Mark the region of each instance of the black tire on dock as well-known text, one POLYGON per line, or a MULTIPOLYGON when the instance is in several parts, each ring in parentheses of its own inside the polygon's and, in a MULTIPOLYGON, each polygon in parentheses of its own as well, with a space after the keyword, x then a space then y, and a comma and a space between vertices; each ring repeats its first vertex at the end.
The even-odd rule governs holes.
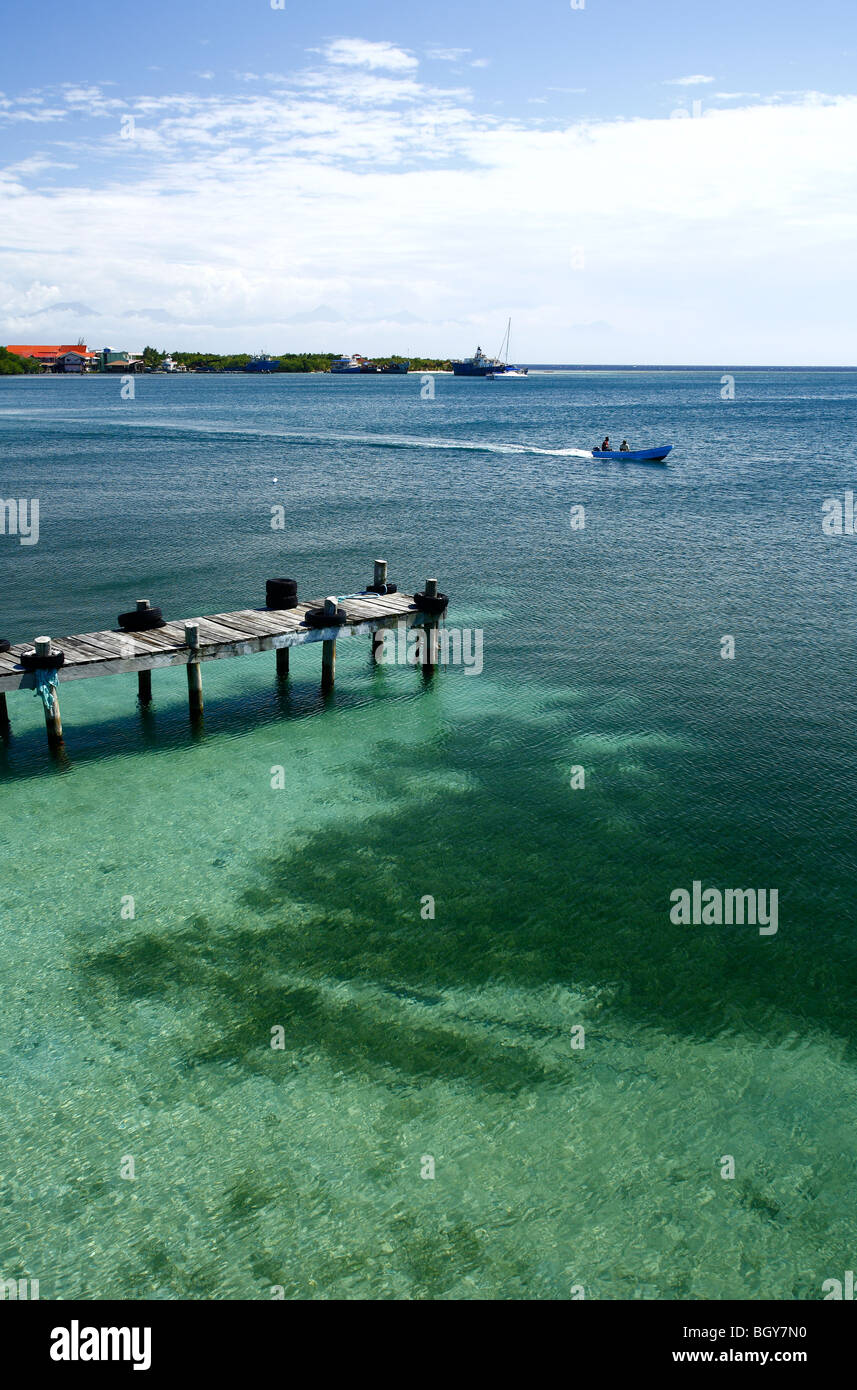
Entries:
POLYGON ((10 651, 11 645, 10 641, 4 639, 0 639, 0 654, 6 653, 10 651))
POLYGON ((63 650, 52 648, 49 656, 36 654, 35 646, 22 651, 19 661, 26 671, 47 670, 55 670, 63 666, 65 658, 63 650))
POLYGON ((276 593, 277 595, 296 596, 298 588, 297 581, 290 578, 271 578, 266 581, 266 592, 271 593, 276 593))
POLYGON ((297 607, 299 601, 297 595, 286 596, 273 594, 266 594, 266 609, 278 611, 291 609, 297 607))
POLYGON ((118 625, 124 631, 142 631, 156 629, 166 625, 160 608, 154 608, 134 610, 118 615, 118 625))
POLYGON ((394 582, 381 585, 370 584, 366 586, 365 592, 370 593, 374 593, 382 596, 398 592, 398 586, 394 582))
POLYGON ((336 609, 335 614, 327 614, 323 607, 309 609, 304 616, 305 625, 315 628, 338 626, 347 622, 347 612, 341 607, 336 609))
POLYGON ((418 610, 431 614, 439 614, 445 611, 449 602, 449 596, 440 592, 435 595, 428 595, 421 591, 414 594, 414 602, 418 610))

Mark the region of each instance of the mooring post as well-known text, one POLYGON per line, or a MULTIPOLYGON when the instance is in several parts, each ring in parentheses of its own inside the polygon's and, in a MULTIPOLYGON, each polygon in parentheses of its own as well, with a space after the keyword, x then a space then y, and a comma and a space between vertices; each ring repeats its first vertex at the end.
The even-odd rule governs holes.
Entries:
POLYGON ((290 649, 287 647, 281 647, 276 649, 276 672, 278 680, 284 680, 288 678, 289 674, 289 661, 290 649))
MULTIPOLYGON (((426 658, 422 666, 423 676, 429 676, 433 674, 436 666, 437 646, 436 632, 438 625, 438 620, 436 616, 430 616, 429 620, 425 623, 424 628, 426 648, 426 658)), ((424 586, 424 592, 427 597, 436 597, 438 590, 438 582, 436 578, 426 578, 424 586)))
POLYGON ((387 570, 388 568, 386 560, 378 560, 376 559, 374 563, 374 573, 373 582, 374 586, 385 586, 387 582, 387 570))
MULTIPOLYGON (((45 721, 49 743, 55 744, 63 742, 63 734, 57 689, 51 691, 50 706, 45 705, 45 721)), ((46 664, 44 669, 50 669, 51 640, 49 636, 43 636, 35 639, 34 645, 37 656, 42 656, 46 658, 46 664)))
POLYGON ((6 696, 5 692, 0 692, 0 735, 8 731, 10 727, 10 722, 8 712, 6 696))
MULTIPOLYGON (((150 703, 152 699, 152 675, 151 670, 138 671, 138 696, 141 706, 150 703)), ((144 612, 150 609, 150 601, 146 599, 136 599, 136 608, 137 612, 144 612)))
MULTIPOLYGON (((323 640, 322 667, 322 689, 326 691, 333 687, 335 678, 336 650, 336 640, 323 640)), ((324 601, 324 613, 334 620, 337 610, 337 602, 335 597, 327 597, 324 601)))
POLYGON ((380 664, 384 643, 384 629, 376 629, 372 634, 371 640, 372 656, 372 660, 374 664, 380 664))
POLYGON ((187 666, 187 675, 190 713, 192 717, 202 716, 203 711, 203 699, 201 669, 198 655, 199 643, 199 630, 198 623, 185 623, 185 642, 193 655, 187 666))

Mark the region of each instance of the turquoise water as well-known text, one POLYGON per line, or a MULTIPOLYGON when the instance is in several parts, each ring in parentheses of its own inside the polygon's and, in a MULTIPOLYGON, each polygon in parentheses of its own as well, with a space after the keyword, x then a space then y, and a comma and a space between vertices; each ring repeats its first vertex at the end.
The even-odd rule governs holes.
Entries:
POLYGON ((274 1285, 293 1298, 564 1298, 579 1284, 590 1298, 820 1298, 822 1281, 853 1267, 857 1228, 853 1111, 857 1100, 857 957, 852 906, 855 537, 823 535, 821 501, 853 487, 857 373, 743 373, 724 403, 718 373, 566 374, 507 384, 437 378, 436 399, 422 400, 419 379, 141 378, 130 402, 112 380, 0 380, 0 497, 40 498, 40 543, 0 535, 0 635, 16 640, 106 627, 141 594, 177 618, 261 604, 268 574, 295 574, 306 597, 361 588, 380 554, 402 588, 435 574, 452 599, 448 623, 484 630, 483 674, 370 666, 368 640, 340 642, 335 693, 321 696, 319 648, 294 652, 289 683, 278 688, 271 654, 205 665, 205 730, 190 729, 183 670, 155 672, 153 709, 141 714, 129 675, 63 685, 64 758, 49 756, 39 704, 28 691, 8 696, 13 735, 0 749, 2 881, 0 971, 0 1276, 39 1278, 42 1297, 269 1298, 274 1285), (673 925, 669 893, 692 884, 779 889, 779 930, 673 925), (676 441, 669 468, 596 463, 577 454, 608 432, 637 444, 676 441), (571 506, 585 506, 585 530, 570 529, 571 506), (735 636, 735 660, 720 658, 722 635, 735 636), (274 505, 285 506, 286 530, 269 527, 274 505), (585 768, 585 789, 570 788, 572 766, 585 768), (274 766, 286 767, 285 790, 271 788, 274 766))

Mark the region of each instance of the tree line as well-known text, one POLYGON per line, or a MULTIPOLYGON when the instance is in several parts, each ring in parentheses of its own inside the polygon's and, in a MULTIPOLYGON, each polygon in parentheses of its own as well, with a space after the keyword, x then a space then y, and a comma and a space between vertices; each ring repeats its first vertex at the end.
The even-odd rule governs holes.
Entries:
MULTIPOLYGON (((247 353, 223 354, 208 352, 191 352, 176 350, 169 354, 146 345, 141 355, 147 366, 156 368, 161 365, 167 355, 190 370, 227 371, 243 371, 252 360, 252 355, 247 353)), ((291 353, 271 354, 269 358, 277 364, 273 370, 281 372, 328 372, 332 362, 343 354, 327 352, 323 353, 291 353)), ((451 364, 449 360, 422 358, 410 358, 410 366, 416 370, 433 370, 450 369, 451 364)), ((403 356, 391 355, 377 358, 378 363, 406 361, 403 356)))

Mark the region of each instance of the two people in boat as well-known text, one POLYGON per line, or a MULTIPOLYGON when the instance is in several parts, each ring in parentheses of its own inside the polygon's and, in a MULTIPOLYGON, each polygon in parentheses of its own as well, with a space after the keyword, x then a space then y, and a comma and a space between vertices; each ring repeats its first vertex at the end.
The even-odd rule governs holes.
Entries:
MULTIPOLYGON (((601 446, 599 452, 611 452, 611 448, 609 438, 609 436, 604 438, 601 446)), ((631 452, 627 440, 623 440, 619 452, 631 452)))

